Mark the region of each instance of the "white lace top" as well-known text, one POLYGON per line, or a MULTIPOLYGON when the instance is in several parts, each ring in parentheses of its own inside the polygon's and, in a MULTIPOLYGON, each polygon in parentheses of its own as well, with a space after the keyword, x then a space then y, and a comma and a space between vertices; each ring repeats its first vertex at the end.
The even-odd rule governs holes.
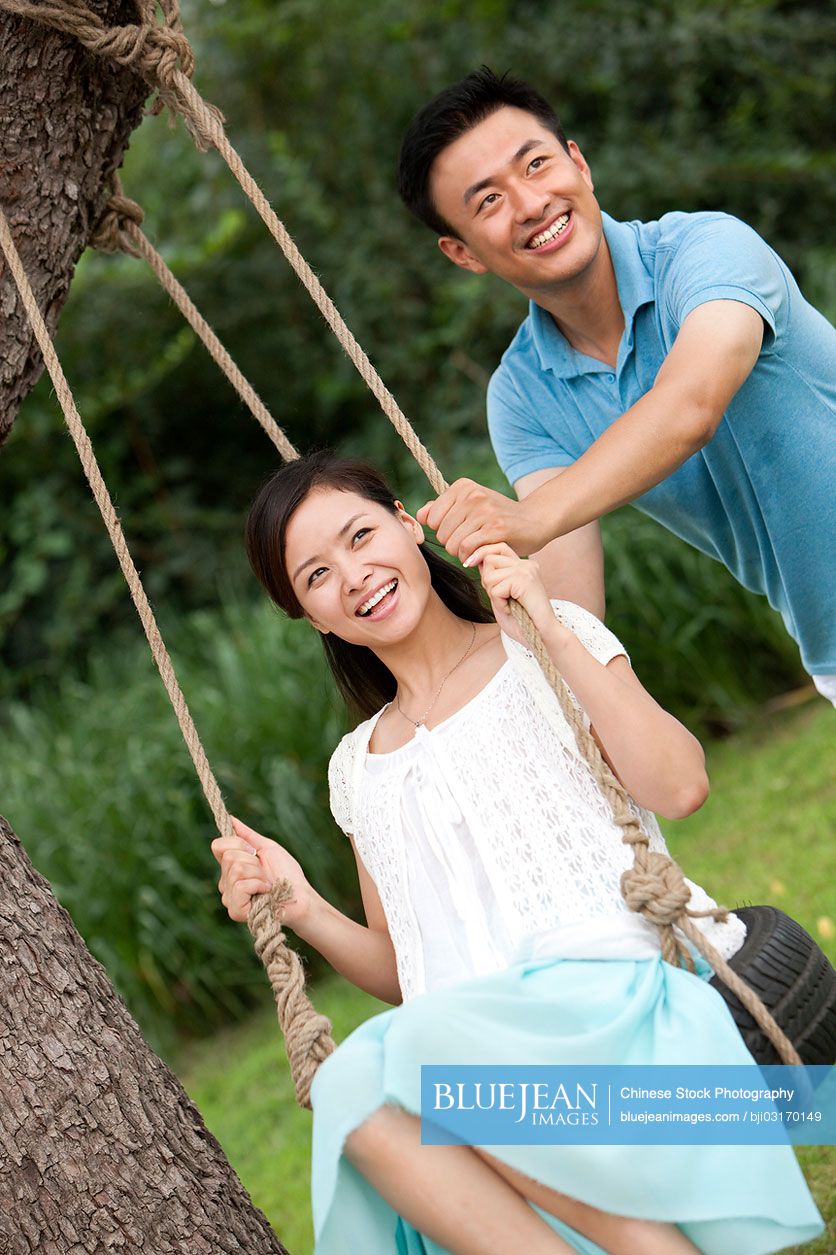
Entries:
MULTIPOLYGON (((387 754, 368 754, 369 741, 380 712, 342 739, 329 764, 331 807, 338 825, 353 836, 357 850, 377 888, 393 942, 403 998, 508 966, 538 940, 590 920, 589 928, 603 935, 613 926, 659 952, 656 929, 630 912, 619 891, 620 876, 633 860, 556 701, 532 653, 502 633, 508 660, 478 694, 447 720, 429 730, 420 726, 411 742, 387 754)), ((625 652, 615 636, 592 614, 568 602, 553 602, 555 613, 602 664, 625 652)), ((725 958, 734 953, 746 937, 743 922, 731 915, 725 924, 696 920, 725 958)), ((667 849, 654 816, 638 807, 653 849, 667 849)), ((716 904, 691 881, 691 906, 701 909, 716 904)))

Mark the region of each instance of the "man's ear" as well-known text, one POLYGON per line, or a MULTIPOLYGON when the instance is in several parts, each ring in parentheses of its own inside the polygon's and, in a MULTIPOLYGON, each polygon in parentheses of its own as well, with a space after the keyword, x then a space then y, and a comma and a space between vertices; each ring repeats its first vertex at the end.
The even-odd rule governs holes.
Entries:
POLYGON ((425 536, 423 528, 414 517, 409 514, 405 509, 402 502, 395 500, 396 507, 400 513, 401 521, 414 538, 419 545, 424 542, 425 536))
POLYGON ((447 258, 460 267, 480 275, 487 273, 487 267, 475 257, 461 240, 452 236, 441 236, 438 240, 438 246, 447 258))
POLYGON ((571 159, 580 171, 590 189, 594 191, 594 184, 592 178, 591 171, 578 145, 572 140, 568 140, 569 155, 571 159))

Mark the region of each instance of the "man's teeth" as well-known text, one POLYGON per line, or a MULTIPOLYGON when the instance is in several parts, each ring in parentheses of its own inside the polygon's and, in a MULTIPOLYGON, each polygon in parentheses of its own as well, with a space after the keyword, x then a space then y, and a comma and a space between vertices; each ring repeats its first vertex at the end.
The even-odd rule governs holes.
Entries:
POLYGON ((536 249, 560 235, 567 225, 569 220, 569 213, 563 215, 554 222, 550 228, 536 236, 531 240, 528 246, 531 249, 536 249))
POLYGON ((357 613, 363 616, 368 615, 382 599, 386 595, 396 587, 397 581, 393 580, 384 586, 368 600, 362 604, 357 613))

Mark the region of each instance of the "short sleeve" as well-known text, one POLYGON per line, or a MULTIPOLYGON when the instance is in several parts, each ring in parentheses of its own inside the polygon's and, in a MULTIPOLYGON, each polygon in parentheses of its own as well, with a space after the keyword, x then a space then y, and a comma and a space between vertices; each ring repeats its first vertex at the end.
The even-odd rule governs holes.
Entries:
MULTIPOLYGON (((517 672, 522 678, 567 749, 574 753, 578 752, 575 738, 555 696, 534 654, 524 645, 502 632, 503 645, 517 672)), ((627 656, 626 651, 617 638, 595 615, 574 603, 552 599, 551 604, 556 616, 580 641, 593 657, 603 665, 620 655, 627 656)), ((569 695, 572 702, 581 712, 584 723, 589 728, 589 718, 569 687, 569 695)))
POLYGON ((735 300, 748 305, 760 314, 769 329, 764 342, 767 348, 783 333, 788 315, 789 291, 783 266, 776 254, 752 228, 732 216, 713 215, 695 215, 698 220, 684 231, 671 251, 666 265, 664 287, 666 309, 675 326, 680 327, 689 313, 702 304, 717 300, 735 300))
POLYGON ((352 802, 352 784, 353 774, 351 769, 353 760, 352 748, 353 742, 353 732, 342 738, 330 759, 328 771, 330 809, 337 824, 347 835, 351 835, 353 831, 352 802))
POLYGON ((629 659, 626 649, 610 629, 592 613, 584 608, 568 601, 552 600, 551 604, 559 621, 573 633, 595 659, 604 666, 615 657, 623 655, 629 659))
POLYGON ((520 478, 537 470, 569 466, 575 460, 543 426, 536 413, 536 405, 524 403, 514 379, 513 370, 507 362, 503 362, 494 373, 489 383, 487 397, 487 414, 489 435, 497 461, 512 486, 520 478))

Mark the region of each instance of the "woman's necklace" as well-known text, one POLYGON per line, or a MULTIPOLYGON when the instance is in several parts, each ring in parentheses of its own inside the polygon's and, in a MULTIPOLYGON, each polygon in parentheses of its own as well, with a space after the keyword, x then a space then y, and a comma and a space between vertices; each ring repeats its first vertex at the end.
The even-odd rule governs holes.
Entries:
POLYGON ((476 624, 473 622, 471 639, 467 648, 451 670, 444 676, 432 701, 418 720, 414 720, 403 711, 400 705, 399 695, 396 693, 396 705, 399 713, 417 729, 423 724, 426 718, 435 705, 448 679, 462 664, 473 648, 476 637, 476 624))

